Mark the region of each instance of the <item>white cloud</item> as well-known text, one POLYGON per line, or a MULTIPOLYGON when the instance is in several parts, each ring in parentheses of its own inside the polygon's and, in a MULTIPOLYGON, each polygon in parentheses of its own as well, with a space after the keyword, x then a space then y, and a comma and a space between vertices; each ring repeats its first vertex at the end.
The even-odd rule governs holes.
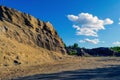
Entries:
POLYGON ((70 19, 68 20, 74 21, 74 22, 78 20, 78 16, 70 15, 66 16, 70 19))
POLYGON ((120 17, 119 20, 118 24, 120 24, 120 17))
POLYGON ((75 28, 77 31, 77 33, 75 34, 80 35, 91 36, 98 37, 97 31, 98 32, 99 30, 103 30, 106 28, 104 26, 106 25, 113 24, 113 21, 111 19, 107 18, 105 20, 101 20, 96 16, 91 15, 93 14, 85 13, 81 13, 77 16, 73 15, 69 15, 67 16, 69 20, 73 22, 74 23, 73 28, 75 28))
POLYGON ((120 41, 115 41, 117 42, 113 42, 113 45, 120 46, 120 41))
POLYGON ((94 44, 98 44, 100 42, 99 39, 89 39, 87 38, 83 40, 78 41, 81 43, 85 43, 85 42, 94 44))
POLYGON ((104 20, 104 25, 113 24, 113 21, 111 19, 107 18, 104 20))

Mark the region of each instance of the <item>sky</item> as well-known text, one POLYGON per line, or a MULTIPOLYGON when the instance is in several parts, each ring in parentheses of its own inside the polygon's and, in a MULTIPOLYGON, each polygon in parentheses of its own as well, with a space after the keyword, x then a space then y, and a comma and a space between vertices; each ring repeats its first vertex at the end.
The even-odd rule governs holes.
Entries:
POLYGON ((119 38, 120 30, 120 0, 29 0, 31 1, 25 0, 0 0, 0 5, 2 5, 16 9, 22 12, 24 12, 30 14, 35 17, 40 19, 41 20, 46 21, 50 21, 58 33, 59 35, 67 46, 71 45, 75 43, 78 43, 80 47, 92 48, 99 47, 105 47, 120 46, 120 36, 119 38))

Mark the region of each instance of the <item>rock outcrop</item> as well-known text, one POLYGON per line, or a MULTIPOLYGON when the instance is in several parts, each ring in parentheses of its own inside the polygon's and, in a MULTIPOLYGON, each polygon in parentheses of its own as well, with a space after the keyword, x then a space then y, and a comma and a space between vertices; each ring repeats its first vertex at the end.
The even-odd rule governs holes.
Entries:
POLYGON ((0 6, 0 67, 3 66, 7 66, 24 65, 34 65, 41 64, 45 63, 52 62, 59 60, 65 55, 62 54, 66 54, 66 50, 65 50, 63 41, 62 40, 59 36, 55 29, 53 27, 51 23, 49 22, 44 22, 28 14, 23 13, 11 8, 3 7, 5 6, 0 6))
POLYGON ((3 7, 5 6, 0 6, 0 35, 2 36, 6 36, 8 38, 13 39, 19 42, 20 43, 27 44, 34 47, 38 46, 49 50, 52 51, 59 52, 65 54, 66 52, 65 47, 64 49, 64 44, 62 40, 58 35, 58 34, 50 22, 44 22, 40 20, 35 18, 32 16, 28 14, 23 13, 11 8, 3 7))

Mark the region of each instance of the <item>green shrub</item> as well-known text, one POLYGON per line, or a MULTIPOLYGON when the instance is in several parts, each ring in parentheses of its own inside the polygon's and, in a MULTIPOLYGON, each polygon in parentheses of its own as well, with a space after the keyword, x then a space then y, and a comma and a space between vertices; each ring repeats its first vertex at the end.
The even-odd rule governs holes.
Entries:
POLYGON ((77 55, 77 50, 70 50, 69 53, 69 55, 77 55))
POLYGON ((111 47, 110 49, 114 51, 115 52, 116 52, 120 53, 120 47, 116 46, 117 47, 111 47))

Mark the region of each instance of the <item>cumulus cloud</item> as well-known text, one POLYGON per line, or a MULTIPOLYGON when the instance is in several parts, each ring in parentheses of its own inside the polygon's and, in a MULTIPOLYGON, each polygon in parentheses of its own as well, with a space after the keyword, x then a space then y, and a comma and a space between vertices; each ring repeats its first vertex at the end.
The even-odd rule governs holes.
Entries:
POLYGON ((115 41, 117 42, 113 42, 113 45, 120 46, 120 41, 115 41))
POLYGON ((87 38, 83 40, 78 41, 81 43, 85 43, 85 42, 94 44, 98 44, 100 42, 99 39, 89 39, 87 38))
POLYGON ((104 20, 99 19, 97 16, 93 16, 92 14, 86 13, 80 13, 80 14, 76 16, 77 15, 69 15, 67 16, 69 20, 73 22, 74 23, 73 28, 75 28, 77 30, 76 34, 79 35, 91 36, 98 37, 97 31, 98 32, 99 30, 103 30, 106 28, 103 26, 113 24, 113 21, 111 19, 107 18, 104 20))

